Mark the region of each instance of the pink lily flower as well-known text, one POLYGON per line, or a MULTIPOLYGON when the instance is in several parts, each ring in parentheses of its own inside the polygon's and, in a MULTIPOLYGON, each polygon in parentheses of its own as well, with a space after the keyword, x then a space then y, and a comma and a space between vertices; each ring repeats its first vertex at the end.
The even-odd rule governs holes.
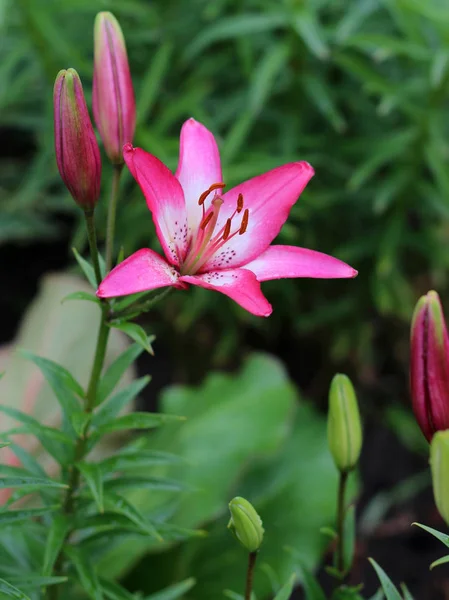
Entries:
POLYGON ((166 258, 147 248, 139 250, 121 263, 110 272, 99 286, 97 297, 104 298, 121 296, 168 286, 186 289, 189 284, 218 291, 228 296, 249 312, 259 316, 270 316, 272 307, 261 291, 260 282, 273 279, 302 277, 323 278, 350 278, 358 275, 355 270, 340 260, 316 251, 292 246, 270 245, 286 220, 290 210, 314 173, 312 167, 306 162, 289 163, 249 180, 225 192, 218 148, 212 133, 195 120, 189 119, 183 126, 181 131, 179 164, 175 176, 158 158, 127 143, 124 148, 124 159, 143 192, 166 258))

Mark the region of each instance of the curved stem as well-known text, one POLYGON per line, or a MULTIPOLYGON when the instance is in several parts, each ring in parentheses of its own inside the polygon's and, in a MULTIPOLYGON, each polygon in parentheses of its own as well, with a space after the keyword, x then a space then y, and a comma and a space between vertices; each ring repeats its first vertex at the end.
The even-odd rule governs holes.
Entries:
POLYGON ((115 231, 116 213, 119 191, 120 176, 123 168, 123 164, 118 165, 114 165, 111 192, 109 204, 107 223, 106 244, 106 257, 105 261, 106 265, 106 274, 111 270, 112 264, 115 231))
POLYGON ((84 211, 87 233, 88 239, 91 258, 95 274, 97 285, 101 283, 102 278, 100 268, 96 234, 95 225, 94 212, 93 208, 84 211))
POLYGON ((345 494, 348 477, 348 471, 340 472, 338 491, 337 510, 337 538, 336 561, 336 565, 339 572, 343 577, 345 568, 344 563, 344 531, 345 509, 345 494))
POLYGON ((250 552, 248 559, 248 564, 246 580, 245 595, 245 600, 250 600, 251 598, 253 584, 254 572, 255 565, 257 557, 257 552, 250 552))

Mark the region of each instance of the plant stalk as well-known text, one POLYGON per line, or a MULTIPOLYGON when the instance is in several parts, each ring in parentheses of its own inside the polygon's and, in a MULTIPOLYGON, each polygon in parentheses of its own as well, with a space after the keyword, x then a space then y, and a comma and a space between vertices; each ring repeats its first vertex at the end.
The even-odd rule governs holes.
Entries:
POLYGON ((246 581, 245 596, 245 600, 251 600, 252 591, 253 585, 254 573, 255 565, 257 557, 257 551, 249 553, 248 562, 246 581))
POLYGON ((92 208, 84 211, 87 233, 88 239, 91 258, 95 274, 96 281, 98 286, 100 284, 102 279, 99 261, 99 257, 97 243, 94 214, 94 209, 92 208))
POLYGON ((107 221, 106 246, 106 256, 105 260, 106 268, 106 274, 110 271, 112 266, 112 262, 114 245, 115 230, 116 214, 119 192, 120 179, 123 167, 123 163, 119 165, 114 165, 111 191, 109 205, 107 221))
POLYGON ((343 577, 345 568, 344 563, 344 531, 345 509, 345 495, 347 482, 349 473, 345 471, 340 472, 339 481, 337 503, 337 537, 336 560, 336 565, 339 572, 343 577))

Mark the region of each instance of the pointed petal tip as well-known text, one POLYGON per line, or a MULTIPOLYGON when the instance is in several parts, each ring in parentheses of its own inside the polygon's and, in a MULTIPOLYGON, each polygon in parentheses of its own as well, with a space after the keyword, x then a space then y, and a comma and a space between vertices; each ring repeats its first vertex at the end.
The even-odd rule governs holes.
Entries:
POLYGON ((300 161, 296 163, 297 165, 301 166, 301 169, 309 173, 310 174, 310 178, 314 176, 315 172, 314 168, 306 161, 300 161))

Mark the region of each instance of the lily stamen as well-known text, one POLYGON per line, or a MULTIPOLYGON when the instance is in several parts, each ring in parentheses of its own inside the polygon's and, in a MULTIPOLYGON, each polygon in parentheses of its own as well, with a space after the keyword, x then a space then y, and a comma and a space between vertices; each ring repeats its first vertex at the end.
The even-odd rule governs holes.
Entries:
POLYGON ((203 205, 207 197, 214 191, 218 189, 223 189, 226 185, 225 183, 221 182, 217 183, 215 183, 210 186, 206 191, 201 194, 198 201, 198 205, 203 205))
POLYGON ((246 232, 248 224, 249 216, 249 210, 247 209, 245 209, 242 220, 241 225, 239 231, 239 235, 243 235, 246 232))
POLYGON ((223 234, 223 240, 227 240, 229 236, 231 228, 231 220, 229 217, 226 222, 226 223, 223 234))

